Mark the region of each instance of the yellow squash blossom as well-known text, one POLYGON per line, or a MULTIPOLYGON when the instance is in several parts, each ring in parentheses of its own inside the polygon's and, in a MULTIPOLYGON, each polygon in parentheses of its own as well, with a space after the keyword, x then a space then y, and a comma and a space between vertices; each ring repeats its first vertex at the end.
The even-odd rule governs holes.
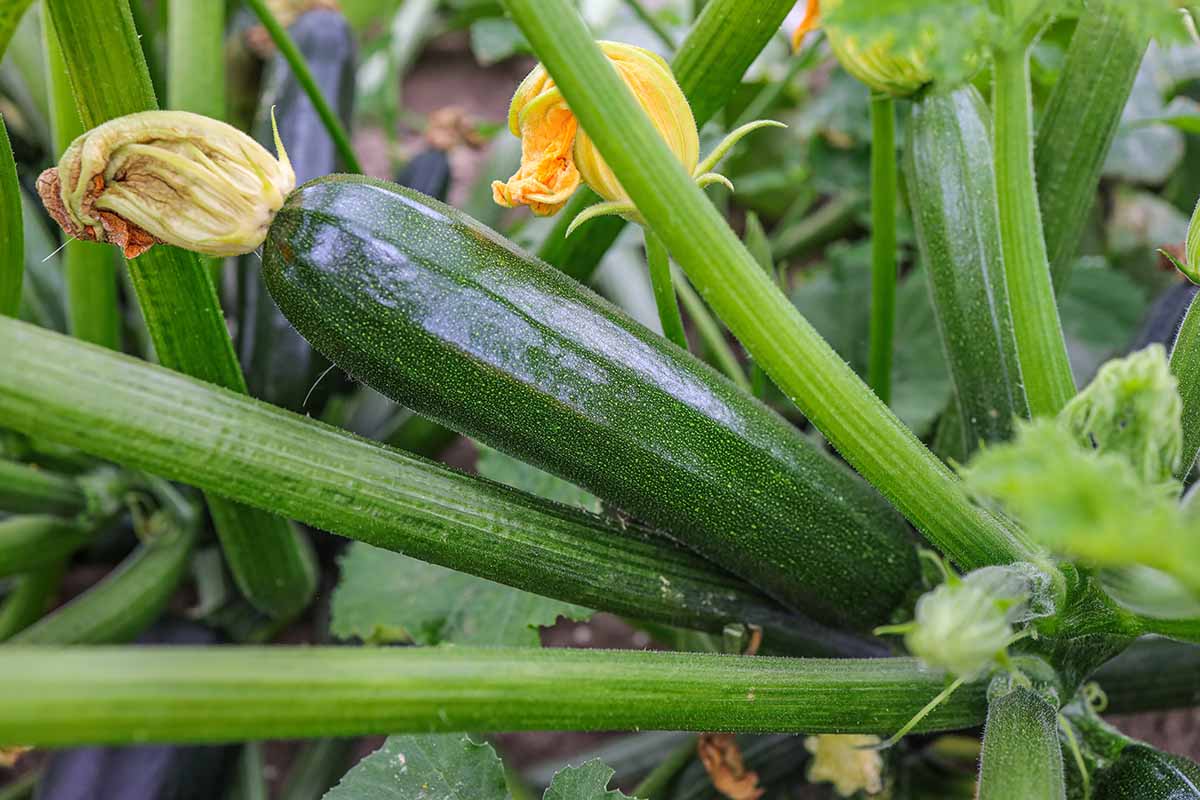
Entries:
MULTIPOLYGON (((538 65, 518 87, 510 108, 509 129, 522 140, 522 161, 519 171, 506 182, 496 181, 492 184, 494 200, 504 207, 527 205, 538 215, 550 215, 561 209, 582 181, 610 202, 629 203, 629 198, 589 138, 579 129, 577 121, 545 67, 538 65)), ((646 49, 620 43, 603 42, 599 45, 654 123, 655 127, 690 173, 699 161, 699 139, 696 124, 689 105, 665 60, 646 49)))
MULTIPOLYGON (((529 206, 535 214, 543 216, 559 212, 582 182, 606 200, 582 212, 573 222, 568 233, 587 220, 614 213, 640 223, 636 207, 586 132, 582 130, 558 87, 542 65, 538 65, 518 87, 510 107, 509 129, 522 140, 522 160, 519 170, 507 181, 493 181, 493 200, 503 207, 529 206)), ((700 162, 698 129, 691 108, 666 61, 648 50, 623 43, 602 42, 598 45, 631 90, 670 149, 701 187, 717 182, 733 187, 725 177, 710 171, 739 139, 759 127, 781 124, 765 120, 749 123, 731 133, 707 158, 700 162)))
POLYGON ((295 185, 295 175, 276 130, 277 159, 250 137, 227 124, 196 114, 177 111, 150 111, 119 117, 84 133, 70 145, 56 166, 46 170, 38 179, 38 191, 48 211, 71 237, 118 244, 131 259, 159 241, 217 257, 250 253, 262 243, 271 220, 295 185))
MULTIPOLYGON (((924 55, 936 44, 933 32, 927 30, 917 42, 899 43, 893 34, 886 34, 865 43, 859 37, 846 34, 836 27, 826 26, 825 31, 835 55, 846 71, 874 90, 898 96, 909 96, 933 80, 924 55)), ((875 0, 807 0, 805 16, 793 35, 793 45, 798 48, 804 37, 821 24, 821 12, 831 12, 845 3, 870 2, 875 0)))

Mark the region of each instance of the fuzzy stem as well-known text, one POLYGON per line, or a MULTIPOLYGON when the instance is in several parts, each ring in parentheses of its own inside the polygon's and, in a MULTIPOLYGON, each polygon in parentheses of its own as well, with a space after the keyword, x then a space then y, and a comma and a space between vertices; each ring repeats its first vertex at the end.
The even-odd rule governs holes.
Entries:
POLYGON ((752 389, 750 382, 747 378, 741 364, 726 338, 725 333, 695 290, 691 287, 682 271, 676 271, 673 279, 681 301, 698 334, 718 368, 744 391, 751 393, 752 389))
MULTIPOLYGON (((60 746, 108 743, 193 742, 431 732, 485 732, 531 730, 705 730, 800 733, 837 732, 886 733, 898 727, 942 688, 945 676, 906 658, 825 660, 548 648, 143 647, 39 648, 13 646, 0 649, 0 745, 60 746)), ((931 731, 973 726, 984 719, 983 684, 965 686, 926 717, 917 730, 931 731)))
MULTIPOLYGON (((1022 41, 995 48, 993 61, 995 73, 993 102, 996 174, 1002 244, 1008 290, 1020 365, 1031 413, 1035 416, 1054 416, 1076 392, 1054 294, 1038 202, 1032 154, 1032 118, 1028 42, 1022 41)), ((1013 0, 991 0, 1014 21, 1013 0)))

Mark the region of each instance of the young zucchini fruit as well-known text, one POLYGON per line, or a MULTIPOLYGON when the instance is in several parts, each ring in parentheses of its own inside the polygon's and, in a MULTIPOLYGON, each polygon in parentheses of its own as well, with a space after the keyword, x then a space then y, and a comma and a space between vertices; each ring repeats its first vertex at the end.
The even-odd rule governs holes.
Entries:
POLYGON ((931 94, 913 104, 906 157, 910 198, 919 243, 942 340, 954 380, 962 442, 954 451, 970 455, 980 443, 1010 439, 1016 418, 1028 416, 1007 293, 1001 244, 989 117, 982 97, 972 85, 946 94, 931 94))
POLYGON ((340 176, 313 181, 294 192, 277 215, 264 246, 264 274, 268 288, 285 315, 315 347, 348 373, 409 408, 589 490, 616 506, 665 529, 689 546, 795 608, 819 619, 861 628, 882 622, 907 594, 916 577, 915 551, 903 520, 874 490, 817 448, 788 423, 691 355, 649 331, 579 284, 457 211, 399 186, 364 178, 340 176))
POLYGON ((1115 764, 1099 773, 1093 796, 1094 800, 1124 800, 1135 797, 1144 800, 1200 800, 1200 766, 1188 759, 1159 751, 1141 743, 1130 745, 1123 750, 1115 764))

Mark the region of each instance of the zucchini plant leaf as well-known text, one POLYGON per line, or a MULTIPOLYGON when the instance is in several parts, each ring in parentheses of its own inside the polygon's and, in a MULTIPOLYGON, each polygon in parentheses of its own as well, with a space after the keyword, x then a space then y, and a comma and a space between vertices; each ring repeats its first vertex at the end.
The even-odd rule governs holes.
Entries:
POLYGON ((20 307, 24 264, 24 237, 21 192, 12 151, 4 121, 0 117, 0 315, 16 316, 20 307))
POLYGON ((1148 293, 1144 287, 1136 283, 1126 274, 1111 268, 1100 257, 1086 257, 1077 262, 1072 271, 1069 284, 1058 300, 1063 327, 1067 338, 1072 367, 1078 381, 1082 383, 1094 375, 1106 358, 1125 349, 1135 336, 1149 305, 1148 293))
POLYGON ((597 758, 577 767, 569 766, 556 773, 551 784, 544 794, 543 800, 628 800, 627 796, 619 791, 608 789, 608 785, 615 771, 597 758))
MULTIPOLYGON (((340 638, 357 637, 370 642, 410 641, 423 646, 447 643, 483 645, 540 646, 538 627, 553 625, 560 616, 575 620, 587 619, 592 612, 580 606, 540 596, 360 543, 353 543, 341 560, 341 578, 333 597, 331 631, 340 638)), ((599 513, 600 501, 580 488, 490 448, 480 446, 478 472, 486 477, 555 501, 599 513)))
POLYGON ((575 605, 543 597, 360 543, 353 543, 341 560, 341 579, 332 597, 331 633, 342 639, 356 637, 374 643, 410 641, 421 646, 448 643, 502 646, 540 646, 537 627, 553 625, 559 616, 577 620, 590 617, 591 611, 575 605))
POLYGON ((425 735, 401 735, 389 737, 380 749, 365 758, 349 771, 337 785, 324 795, 324 800, 415 800, 419 798, 438 798, 442 800, 509 800, 502 763, 490 744, 476 744, 465 734, 429 734, 425 735))
POLYGON ((0 57, 2 57, 23 15, 31 4, 33 0, 0 0, 0 57))

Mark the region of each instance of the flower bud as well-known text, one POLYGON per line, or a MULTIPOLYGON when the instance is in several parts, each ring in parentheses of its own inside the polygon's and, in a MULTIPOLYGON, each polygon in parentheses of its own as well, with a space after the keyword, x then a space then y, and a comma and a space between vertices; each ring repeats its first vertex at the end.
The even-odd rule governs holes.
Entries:
MULTIPOLYGON (((586 133, 579 129, 577 120, 544 67, 539 64, 519 86, 510 105, 509 129, 522 140, 522 161, 519 171, 506 182, 492 182, 494 202, 505 207, 528 205, 538 215, 554 214, 563 207, 582 181, 609 202, 628 203, 630 199, 586 133)), ((653 124, 690 174, 699 163, 699 138, 694 116, 666 61, 641 47, 602 41, 599 45, 652 120, 653 124)))
POLYGON ((278 160, 247 135, 225 123, 195 114, 177 111, 149 111, 117 118, 92 129, 75 140, 63 155, 57 167, 46 170, 38 179, 38 192, 51 215, 70 236, 120 245, 128 258, 136 257, 158 241, 217 257, 250 253, 262 243, 273 217, 295 185, 295 175, 276 131, 278 160))
POLYGON ((971 573, 962 579, 952 578, 921 597, 916 605, 914 622, 904 638, 909 650, 928 665, 968 679, 979 675, 1002 656, 1014 637, 1014 625, 1052 613, 1050 578, 1033 565, 1018 563, 1002 567, 987 567, 971 573))

